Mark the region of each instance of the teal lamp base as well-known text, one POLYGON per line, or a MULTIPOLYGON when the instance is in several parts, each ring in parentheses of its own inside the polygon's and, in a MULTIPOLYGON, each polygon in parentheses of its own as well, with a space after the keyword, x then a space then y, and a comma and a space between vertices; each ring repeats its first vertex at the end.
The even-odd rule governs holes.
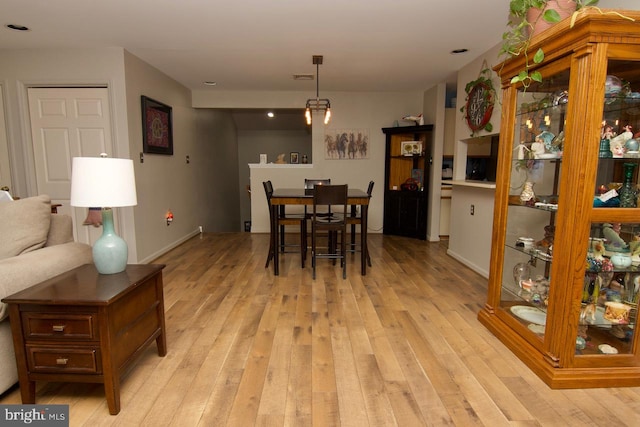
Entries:
POLYGON ((112 274, 119 273, 125 270, 127 264, 128 254, 128 250, 126 242, 115 233, 113 221, 113 213, 111 208, 102 208, 102 215, 103 235, 93 244, 93 258, 97 271, 101 274, 112 274))

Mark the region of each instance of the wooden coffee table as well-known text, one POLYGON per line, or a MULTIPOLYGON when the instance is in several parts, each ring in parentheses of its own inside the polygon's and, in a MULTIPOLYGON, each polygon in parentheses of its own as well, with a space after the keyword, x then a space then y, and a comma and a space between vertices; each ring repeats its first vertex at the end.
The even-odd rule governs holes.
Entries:
POLYGON ((23 404, 35 404, 35 381, 62 382, 80 382, 103 383, 110 414, 116 415, 120 410, 120 377, 150 343, 155 339, 160 357, 167 353, 164 313, 162 271, 165 265, 128 265, 124 272, 110 275, 99 274, 91 263, 55 277, 3 299, 9 306, 10 319, 18 369, 21 396, 23 404))

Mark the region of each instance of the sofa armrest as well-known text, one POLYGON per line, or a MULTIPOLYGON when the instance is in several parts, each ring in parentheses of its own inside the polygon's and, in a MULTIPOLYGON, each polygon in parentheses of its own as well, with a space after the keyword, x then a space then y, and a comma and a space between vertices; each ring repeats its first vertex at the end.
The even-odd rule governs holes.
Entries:
POLYGON ((51 214, 51 219, 50 226, 45 247, 68 243, 73 241, 72 219, 69 215, 61 214, 51 214))
MULTIPOLYGON (((0 300, 6 297, 84 264, 92 263, 92 253, 91 246, 81 243, 71 242, 40 249, 17 256, 0 260, 0 300)), ((8 313, 6 304, 0 302, 0 321, 7 317, 8 313)))

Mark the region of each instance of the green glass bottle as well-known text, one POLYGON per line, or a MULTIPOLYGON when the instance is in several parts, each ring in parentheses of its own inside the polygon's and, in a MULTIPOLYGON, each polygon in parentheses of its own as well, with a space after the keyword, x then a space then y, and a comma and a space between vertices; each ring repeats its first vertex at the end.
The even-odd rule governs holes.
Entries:
POLYGON ((633 177, 636 166, 636 163, 624 163, 624 181, 622 186, 619 190, 620 207, 629 208, 635 208, 637 205, 637 191, 633 182, 633 177))

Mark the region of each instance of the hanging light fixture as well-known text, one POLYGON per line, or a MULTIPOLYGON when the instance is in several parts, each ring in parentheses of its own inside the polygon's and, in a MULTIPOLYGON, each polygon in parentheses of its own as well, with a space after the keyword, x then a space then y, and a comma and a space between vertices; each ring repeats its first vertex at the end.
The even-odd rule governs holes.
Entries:
POLYGON ((316 80, 317 84, 316 91, 316 99, 308 99, 306 102, 305 116, 307 125, 311 125, 312 119, 312 111, 324 111, 324 124, 328 124, 331 116, 330 103, 329 99, 323 98, 324 99, 319 98, 319 67, 323 62, 323 55, 313 55, 312 58, 313 64, 315 64, 317 69, 316 72, 316 80))

